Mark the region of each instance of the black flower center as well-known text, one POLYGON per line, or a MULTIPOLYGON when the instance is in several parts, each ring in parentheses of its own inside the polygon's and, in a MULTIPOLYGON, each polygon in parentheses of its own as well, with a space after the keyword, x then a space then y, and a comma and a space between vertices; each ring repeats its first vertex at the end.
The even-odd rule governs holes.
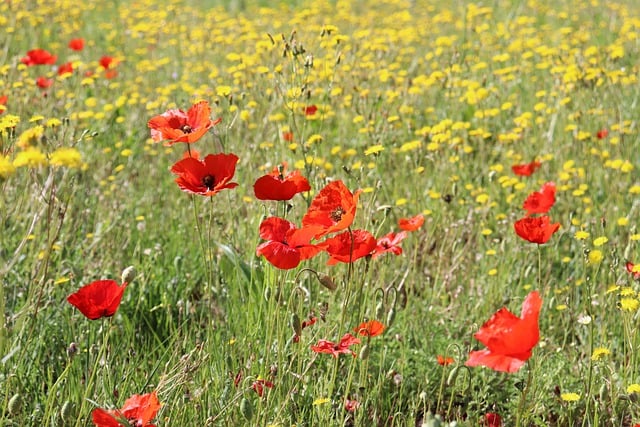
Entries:
POLYGON ((181 131, 186 134, 191 133, 193 130, 191 126, 187 124, 186 124, 181 127, 181 131))
POLYGON ((342 216, 346 213, 344 209, 342 207, 338 207, 332 211, 329 216, 333 221, 338 222, 342 219, 342 216))
POLYGON ((202 178, 202 184, 209 190, 213 190, 215 185, 215 177, 212 175, 207 175, 202 178))

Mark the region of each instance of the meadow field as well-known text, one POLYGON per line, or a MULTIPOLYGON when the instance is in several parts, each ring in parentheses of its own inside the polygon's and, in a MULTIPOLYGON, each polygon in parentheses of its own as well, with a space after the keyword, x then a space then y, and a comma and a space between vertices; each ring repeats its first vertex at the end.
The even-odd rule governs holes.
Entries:
POLYGON ((0 426, 243 426, 613 426, 640 427, 640 149, 639 133, 640 5, 630 0, 513 0, 471 1, 404 0, 266 1, 125 0, 85 1, 3 0, 0 11, 0 426))

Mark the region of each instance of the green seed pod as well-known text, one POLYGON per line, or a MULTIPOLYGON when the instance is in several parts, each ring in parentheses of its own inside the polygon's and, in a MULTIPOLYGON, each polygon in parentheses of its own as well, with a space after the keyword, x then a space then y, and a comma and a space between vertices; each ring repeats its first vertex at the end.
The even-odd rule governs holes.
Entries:
POLYGON ((8 413, 13 416, 15 416, 19 414, 21 410, 22 406, 22 402, 21 395, 17 393, 10 398, 10 399, 8 403, 8 413))
POLYGON ((73 403, 69 401, 65 401, 61 408, 60 413, 60 419, 63 423, 61 424, 64 425, 71 422, 75 417, 75 408, 73 403))
POLYGON ((454 382, 456 381, 459 370, 459 366, 457 365, 451 369, 446 382, 447 386, 451 386, 456 383, 454 382))
POLYGON ((294 331, 297 336, 301 336, 302 332, 302 326, 301 321, 297 313, 293 313, 291 317, 291 325, 294 331))
POLYGON ((245 397, 243 397, 243 398, 240 405, 240 409, 241 413, 243 416, 247 421, 251 421, 251 420, 253 416, 253 406, 250 400, 245 397))
POLYGON ((389 309, 387 316, 387 327, 390 327, 393 323, 395 319, 395 310, 393 307, 389 309))
POLYGON ((271 293, 271 287, 267 286, 264 290, 264 295, 263 295, 266 301, 268 302, 270 301, 271 293))
POLYGON ((385 310, 384 304, 383 301, 380 301, 377 305, 375 311, 376 315, 375 317, 376 319, 380 319, 384 318, 385 310))
POLYGON ((370 352, 370 348, 368 344, 366 344, 361 348, 359 356, 361 358, 359 359, 366 360, 369 356, 370 352))
POLYGON ((131 283, 134 279, 137 273, 134 267, 132 266, 127 266, 122 272, 121 279, 122 283, 131 283))

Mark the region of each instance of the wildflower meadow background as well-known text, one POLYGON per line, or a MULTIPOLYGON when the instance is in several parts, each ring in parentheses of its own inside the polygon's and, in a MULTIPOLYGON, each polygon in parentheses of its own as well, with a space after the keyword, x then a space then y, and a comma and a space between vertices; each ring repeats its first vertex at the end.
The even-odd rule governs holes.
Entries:
POLYGON ((0 1, 0 410, 1 426, 494 426, 640 426, 640 155, 638 135, 640 5, 631 0, 361 1, 65 1, 0 1))

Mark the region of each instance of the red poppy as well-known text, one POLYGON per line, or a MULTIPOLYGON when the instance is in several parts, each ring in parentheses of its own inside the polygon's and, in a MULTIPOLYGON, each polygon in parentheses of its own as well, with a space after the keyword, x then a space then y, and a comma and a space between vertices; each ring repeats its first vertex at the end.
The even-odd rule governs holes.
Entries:
POLYGON ((57 56, 53 55, 49 52, 43 49, 34 49, 27 52, 27 55, 20 60, 20 62, 28 66, 43 65, 51 65, 56 64, 57 56))
POLYGON ((479 341, 487 347, 487 349, 471 352, 465 366, 486 366, 494 370, 504 372, 516 372, 531 357, 533 347, 539 342, 539 331, 538 320, 542 302, 538 291, 533 291, 528 295, 523 303, 521 316, 518 317, 505 308, 500 309, 484 324, 474 336, 479 341))
POLYGON ((2 96, 0 96, 0 115, 3 114, 6 109, 6 107, 8 100, 8 96, 6 95, 2 96))
POLYGON ((414 231, 419 229, 423 225, 425 220, 423 214, 419 214, 415 216, 410 218, 400 218, 398 221, 399 228, 404 231, 414 231))
POLYGON ((230 189, 235 188, 238 184, 231 181, 235 172, 236 164, 239 159, 235 154, 228 154, 221 153, 207 155, 203 161, 193 158, 186 158, 179 161, 172 166, 171 172, 177 175, 176 182, 182 191, 207 196, 212 196, 224 189, 230 189))
POLYGON ((490 413, 492 412, 485 414, 485 421, 484 425, 488 427, 501 427, 502 425, 502 420, 500 415, 496 413, 490 413))
POLYGON ((151 118, 148 122, 148 126, 151 130, 151 137, 156 142, 166 140, 165 145, 171 145, 178 142, 191 143, 195 142, 201 138, 210 128, 221 121, 221 118, 213 122, 210 117, 211 113, 211 109, 207 101, 203 100, 193 105, 186 113, 179 109, 171 109, 160 115, 151 118))
MULTIPOLYGON (((301 325, 300 332, 306 328, 310 326, 311 326, 317 322, 317 318, 314 316, 310 315, 308 319, 301 322, 301 325)), ((293 338, 293 342, 297 343, 300 339, 300 335, 296 333, 295 333, 293 338)))
POLYGON ((312 227, 299 229, 292 223, 284 219, 277 217, 268 217, 260 225, 260 237, 267 241, 259 245, 256 250, 257 256, 264 256, 271 264, 280 269, 291 269, 297 267, 301 261, 312 257, 324 249, 322 245, 312 245, 310 242, 314 235, 318 231, 318 227, 312 227))
POLYGON ((339 343, 337 344, 327 340, 322 339, 318 341, 317 345, 311 347, 312 351, 319 353, 324 353, 333 355, 336 359, 340 354, 350 354, 354 357, 356 357, 356 353, 352 350, 349 349, 349 347, 356 344, 360 344, 360 340, 349 333, 346 333, 341 339, 339 343))
POLYGON ((350 263, 371 254, 376 248, 377 243, 375 238, 372 234, 365 230, 354 230, 352 231, 346 231, 324 241, 323 244, 330 257, 327 265, 334 265, 339 262, 350 263))
POLYGON ((541 167, 541 163, 536 161, 526 164, 513 165, 512 170, 516 175, 523 176, 529 176, 533 174, 537 169, 541 167))
POLYGON ((402 249, 399 245, 402 240, 407 236, 407 231, 402 231, 397 233, 391 232, 377 240, 376 247, 372 254, 372 258, 376 258, 386 253, 390 252, 396 255, 402 255, 402 249))
POLYGON ((538 214, 546 214, 554 204, 556 199, 555 200, 556 187, 554 182, 548 182, 544 184, 539 192, 534 192, 529 195, 523 204, 523 209, 527 210, 527 215, 538 214))
POLYGON ((596 137, 599 139, 603 139, 607 137, 609 133, 608 129, 604 128, 603 128, 596 133, 596 137))
POLYGON ((345 410, 349 412, 353 412, 359 408, 360 406, 360 402, 356 400, 348 399, 346 399, 345 402, 345 410))
POLYGON ((68 302, 79 309, 88 319, 95 320, 104 317, 110 317, 114 315, 120 304, 127 282, 120 286, 113 280, 98 280, 84 286, 67 298, 68 302))
POLYGON ((107 79, 112 79, 118 76, 118 71, 114 69, 107 69, 104 74, 104 77, 107 79))
POLYGON ((285 174, 286 168, 286 164, 274 168, 272 172, 257 179, 254 184, 254 192, 257 199, 264 200, 275 200, 279 201, 290 200, 296 194, 308 191, 311 189, 307 179, 301 175, 300 171, 296 170, 285 174))
POLYGON ((362 323, 353 330, 360 335, 370 337, 374 337, 380 335, 384 332, 385 326, 380 322, 376 320, 370 320, 362 323))
POLYGON ((315 105, 311 105, 303 107, 303 109, 305 116, 314 116, 318 110, 317 106, 315 105))
POLYGON ((273 382, 258 378, 256 381, 254 381, 251 387, 261 398, 263 396, 264 388, 265 387, 269 388, 273 388, 274 386, 273 382))
POLYGON ((101 408, 97 408, 92 411, 92 419, 95 426, 100 427, 122 427, 126 426, 145 427, 155 427, 150 422, 154 419, 161 406, 155 391, 144 395, 134 395, 127 399, 123 407, 118 410, 105 410, 101 408))
POLYGON ((519 220, 514 223, 515 232, 523 239, 533 243, 542 244, 546 243, 551 237, 560 227, 560 223, 551 224, 549 216, 543 216, 539 217, 526 217, 519 220))
POLYGON ((288 142, 292 142, 294 138, 293 132, 289 131, 287 131, 282 133, 282 137, 284 141, 288 142))
POLYGON ((99 63, 102 68, 106 70, 107 69, 112 68, 117 65, 117 60, 110 56, 105 56, 107 55, 100 57, 99 63))
POLYGON ((447 366, 453 363, 454 363, 454 359, 452 357, 448 357, 440 355, 437 355, 437 363, 442 366, 447 366))
POLYGON ((44 77, 38 77, 36 80, 36 85, 41 88, 44 89, 49 88, 53 83, 53 79, 48 79, 44 77))
POLYGON ((625 266, 627 271, 630 273, 632 273, 634 279, 639 280, 640 278, 640 271, 634 271, 635 264, 632 264, 634 263, 628 261, 625 266))
POLYGON ((351 226, 354 219, 359 195, 362 190, 358 190, 352 194, 341 180, 337 180, 329 183, 315 196, 307 212, 302 219, 302 224, 304 227, 317 225, 321 226, 322 230, 316 237, 317 239, 323 235, 344 230, 351 226))
POLYGON ((73 50, 76 51, 82 51, 85 43, 83 38, 77 38, 69 41, 68 47, 73 50))
POLYGON ((66 73, 73 73, 73 66, 71 62, 67 62, 59 66, 57 71, 58 75, 62 75, 66 73))

